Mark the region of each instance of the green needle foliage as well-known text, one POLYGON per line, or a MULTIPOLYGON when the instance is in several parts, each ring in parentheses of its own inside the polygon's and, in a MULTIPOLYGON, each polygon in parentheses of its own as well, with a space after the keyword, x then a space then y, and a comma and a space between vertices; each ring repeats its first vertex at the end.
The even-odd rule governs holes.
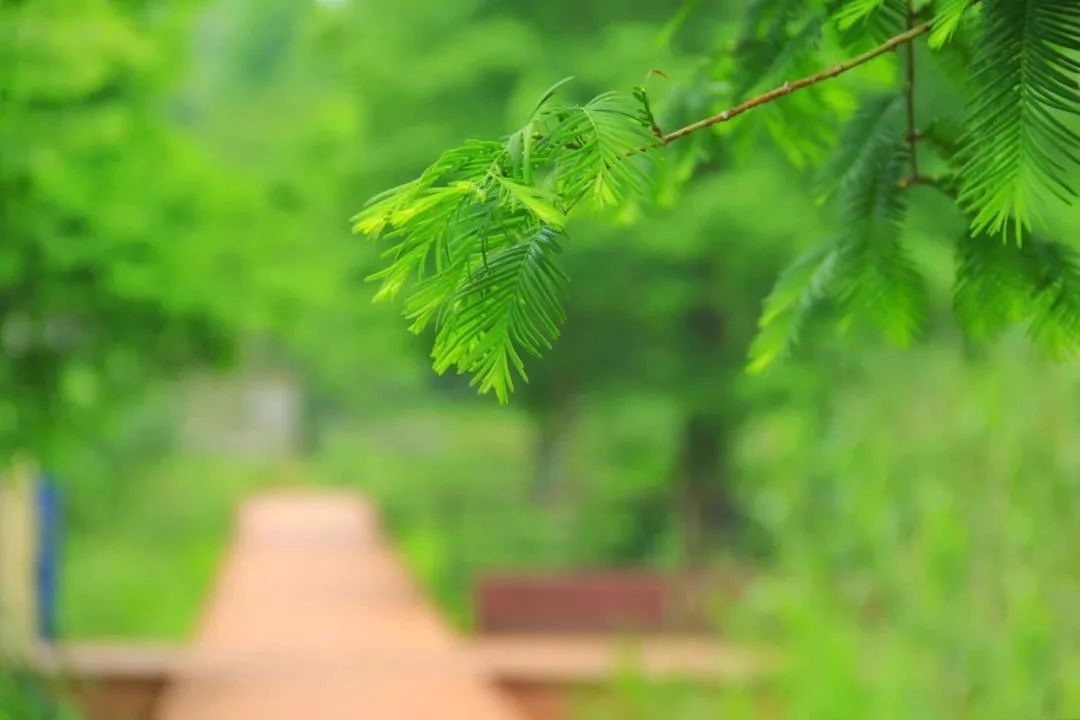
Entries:
POLYGON ((836 17, 839 25, 842 29, 846 29, 866 20, 886 4, 886 0, 853 0, 845 4, 838 10, 836 17))
MULTIPOLYGON (((390 240, 379 298, 393 297, 408 287, 405 311, 415 333, 435 325, 434 364, 439 373, 453 366, 505 402, 517 376, 525 377, 524 354, 538 355, 554 343, 562 320, 561 296, 567 279, 558 268, 559 239, 571 212, 648 198, 654 160, 668 144, 764 107, 744 124, 759 123, 795 166, 818 165, 822 200, 833 212, 837 232, 796 259, 765 302, 748 366, 761 372, 791 352, 816 307, 831 306, 845 323, 863 319, 897 345, 909 344, 922 330, 929 312, 924 280, 904 232, 911 188, 922 185, 943 192, 968 219, 969 233, 956 240, 955 318, 971 335, 989 336, 1016 322, 1027 322, 1031 339, 1055 357, 1080 348, 1080 283, 1073 250, 1065 243, 1031 236, 1047 211, 1072 203, 1080 143, 1075 116, 1080 112, 1080 5, 1073 0, 939 0, 921 4, 900 0, 760 0, 747 6, 741 34, 727 57, 709 60, 725 84, 728 109, 663 135, 664 101, 648 97, 640 85, 630 97, 607 93, 582 106, 556 103, 552 87, 524 127, 498 143, 473 141, 445 154, 416 180, 373 199, 354 219, 357 233, 390 240), (915 46, 924 43, 944 61, 973 57, 962 91, 970 99, 967 109, 945 107, 932 123, 919 123, 915 46), (890 72, 885 89, 871 92, 835 78, 873 61, 890 72)), ((663 36, 668 40, 708 3, 689 3, 663 36)))
POLYGON ((1046 194, 1068 202, 1077 194, 1067 179, 1068 168, 1077 163, 1080 136, 1062 115, 1080 113, 1080 58, 1080 5, 1072 0, 987 0, 982 10, 982 27, 972 82, 977 90, 970 108, 967 128, 970 153, 964 168, 962 200, 973 213, 973 231, 988 230, 995 235, 1012 228, 1018 240, 1031 225, 1046 194))
POLYGON ((933 29, 929 39, 929 45, 934 48, 939 48, 948 42, 958 27, 971 0, 942 0, 938 5, 938 11, 934 18, 933 29))
MULTIPOLYGON (((742 101, 767 91, 792 78, 806 76, 820 68, 820 50, 829 18, 825 9, 803 15, 799 11, 805 4, 800 0, 786 0, 785 2, 753 3, 744 20, 731 74, 734 89, 733 100, 742 101)), ((822 93, 824 86, 813 86, 779 103, 772 104, 763 109, 760 122, 769 138, 796 166, 803 167, 820 163, 836 140, 836 125, 819 109, 830 101, 822 93), (790 133, 791 126, 800 128, 798 135, 790 133)))
POLYGON ((441 373, 452 367, 471 375, 480 392, 492 391, 505 402, 514 388, 514 376, 526 377, 522 353, 538 356, 553 345, 564 317, 563 298, 567 278, 559 266, 559 236, 563 234, 567 214, 576 206, 606 207, 649 191, 649 164, 656 138, 649 133, 634 99, 608 92, 581 106, 552 102, 557 86, 545 93, 526 126, 499 142, 471 142, 447 152, 416 180, 374 198, 353 220, 356 232, 393 242, 384 255, 390 263, 371 278, 381 282, 378 298, 393 298, 408 286, 405 311, 415 333, 434 325, 437 333, 432 353, 435 369, 441 373))
POLYGON ((1064 244, 1032 237, 1025 238, 1024 247, 998 242, 988 236, 969 236, 957 243, 957 276, 954 299, 955 314, 972 334, 993 337, 1015 322, 1027 322, 1029 337, 1052 357, 1063 357, 1072 350, 1080 333, 1080 266, 1074 249, 1064 244))

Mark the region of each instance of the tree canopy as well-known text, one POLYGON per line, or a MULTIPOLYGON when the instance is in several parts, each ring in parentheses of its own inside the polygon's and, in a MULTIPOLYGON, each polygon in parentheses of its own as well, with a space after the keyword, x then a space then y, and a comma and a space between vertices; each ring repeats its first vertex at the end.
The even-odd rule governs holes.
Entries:
MULTIPOLYGON (((1054 213, 1073 202, 1076 167, 1080 7, 1068 0, 988 0, 983 2, 878 0, 838 3, 773 0, 749 4, 736 45, 706 55, 709 105, 725 108, 671 130, 666 112, 677 115, 679 97, 651 90, 659 81, 652 72, 630 92, 606 92, 585 103, 565 102, 568 78, 542 93, 521 128, 499 140, 473 140, 445 152, 415 180, 375 196, 354 218, 356 233, 389 241, 383 269, 371 276, 380 282, 379 299, 405 294, 405 314, 414 333, 434 325, 434 369, 470 374, 477 388, 506 400, 525 371, 524 358, 551 349, 564 318, 563 298, 568 280, 559 257, 571 216, 653 198, 668 146, 700 133, 718 133, 743 113, 759 113, 738 122, 758 122, 795 165, 817 170, 820 198, 834 228, 794 261, 781 275, 762 312, 748 367, 761 371, 789 354, 809 316, 822 304, 835 308, 844 323, 864 319, 897 345, 906 345, 923 330, 928 312, 924 276, 902 232, 913 192, 924 187, 942 192, 965 218, 966 230, 944 239, 955 247, 954 314, 962 329, 976 336, 994 335, 1013 323, 1026 322, 1031 339, 1053 356, 1066 355, 1080 346, 1080 277, 1073 249, 1054 238, 1054 213), (848 80, 865 66, 867 77, 848 80)), ((665 40, 677 35, 698 4, 689 2, 664 32, 665 40)))

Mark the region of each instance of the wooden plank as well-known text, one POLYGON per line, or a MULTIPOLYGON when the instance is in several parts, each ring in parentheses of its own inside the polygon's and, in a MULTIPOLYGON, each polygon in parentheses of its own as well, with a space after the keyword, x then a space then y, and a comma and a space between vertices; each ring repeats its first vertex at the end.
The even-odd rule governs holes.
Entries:
POLYGON ((184 649, 176 646, 135 643, 79 642, 60 645, 43 644, 38 647, 35 656, 37 668, 46 673, 79 681, 95 682, 109 680, 143 680, 166 681, 180 674, 188 655, 184 649))
POLYGON ((617 638, 606 636, 542 636, 527 634, 487 636, 470 641, 469 650, 477 664, 495 681, 565 685, 606 684, 621 672, 630 672, 643 678, 689 680, 720 684, 748 682, 766 677, 771 665, 769 658, 760 651, 727 643, 711 637, 669 637, 617 638))

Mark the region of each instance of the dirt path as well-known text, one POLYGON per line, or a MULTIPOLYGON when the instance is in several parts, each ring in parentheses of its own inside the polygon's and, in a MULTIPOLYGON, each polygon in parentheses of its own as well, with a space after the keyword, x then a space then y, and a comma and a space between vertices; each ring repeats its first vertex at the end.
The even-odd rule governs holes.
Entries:
POLYGON ((234 542, 179 680, 163 699, 159 720, 522 720, 482 678, 469 656, 412 585, 381 536, 372 511, 351 493, 301 493, 262 495, 243 506, 234 542))

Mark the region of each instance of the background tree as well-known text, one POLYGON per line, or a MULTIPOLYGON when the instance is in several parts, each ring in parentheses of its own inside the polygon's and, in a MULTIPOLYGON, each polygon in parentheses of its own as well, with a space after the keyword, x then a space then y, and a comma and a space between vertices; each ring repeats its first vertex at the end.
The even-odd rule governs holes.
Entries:
POLYGON ((3 300, 0 310, 4 352, 0 370, 4 456, 21 451, 48 460, 67 425, 86 421, 87 413, 161 368, 193 358, 214 360, 228 353, 227 335, 241 312, 246 265, 235 244, 218 241, 231 231, 228 204, 244 201, 242 193, 220 182, 210 161, 175 128, 157 119, 168 111, 158 88, 170 65, 173 27, 183 11, 156 14, 138 5, 123 9, 108 3, 8 3, 0 12, 2 71, 0 75, 0 161, 3 300), (226 311, 213 289, 226 272, 237 281, 237 302, 226 311), (149 182, 163 162, 174 169, 165 180, 149 182), (73 43, 71 37, 84 34, 93 41, 73 43), (167 244, 150 239, 162 235, 171 238, 167 244))
MULTIPOLYGON (((115 4, 23 0, 0 9, 1 256, 18 260, 2 285, 4 406, 16 408, 3 442, 59 467, 69 507, 61 626, 72 636, 179 640, 191 629, 240 499, 265 486, 330 484, 358 489, 376 502, 402 558, 451 619, 469 627, 473 581, 489 571, 625 566, 678 570, 690 553, 709 571, 733 564, 751 582, 744 596, 721 603, 716 619, 725 637, 774 647, 782 662, 769 687, 620 686, 620 701, 643 718, 756 717, 778 705, 830 720, 856 713, 898 718, 1076 716, 1076 561, 1076 367, 1049 362, 1036 347, 1069 347, 1070 255, 1080 216, 1042 183, 1054 174, 1075 185, 1069 138, 1075 73, 1071 5, 1047 2, 915 2, 913 18, 899 2, 689 2, 680 10, 653 2, 420 0, 381 4, 351 0, 216 0, 115 4), (416 177, 443 149, 529 123, 534 132, 467 146, 459 168, 418 199, 481 186, 458 197, 494 213, 509 233, 480 242, 464 306, 445 302, 417 338, 370 298, 380 285, 361 281, 393 261, 379 256, 412 232, 375 244, 351 238, 345 218, 365 196, 416 177), (174 380, 228 359, 239 369, 287 369, 313 408, 308 452, 283 459, 225 457, 181 442, 174 380), (494 299, 514 297, 496 271, 515 259, 567 273, 533 274, 533 289, 559 286, 566 318, 557 342, 532 305, 499 304, 536 325, 540 363, 515 344, 531 378, 508 408, 474 396, 466 375, 428 373, 430 349, 460 307, 484 321, 494 299), (1016 222, 970 229, 983 204, 1009 198, 1014 219, 1040 195, 1046 206, 1016 244, 1016 222), (560 221, 564 233, 529 236, 541 252, 501 255, 535 219, 560 221), (896 38, 893 49, 818 83, 796 83, 896 38), (629 158, 610 149, 636 150, 706 117, 706 127, 629 158), (722 112, 777 89, 777 97, 722 121, 722 112), (502 156, 472 175, 467 159, 494 148, 502 156), (914 59, 914 136, 909 137, 909 58, 914 59), (902 355, 879 347, 881 333, 912 348, 902 355), (536 113, 546 89, 573 74, 536 113), (624 92, 581 109, 610 87, 624 92), (687 553, 685 527, 701 540, 687 553)), ((478 226, 462 213, 451 226, 478 226)))

